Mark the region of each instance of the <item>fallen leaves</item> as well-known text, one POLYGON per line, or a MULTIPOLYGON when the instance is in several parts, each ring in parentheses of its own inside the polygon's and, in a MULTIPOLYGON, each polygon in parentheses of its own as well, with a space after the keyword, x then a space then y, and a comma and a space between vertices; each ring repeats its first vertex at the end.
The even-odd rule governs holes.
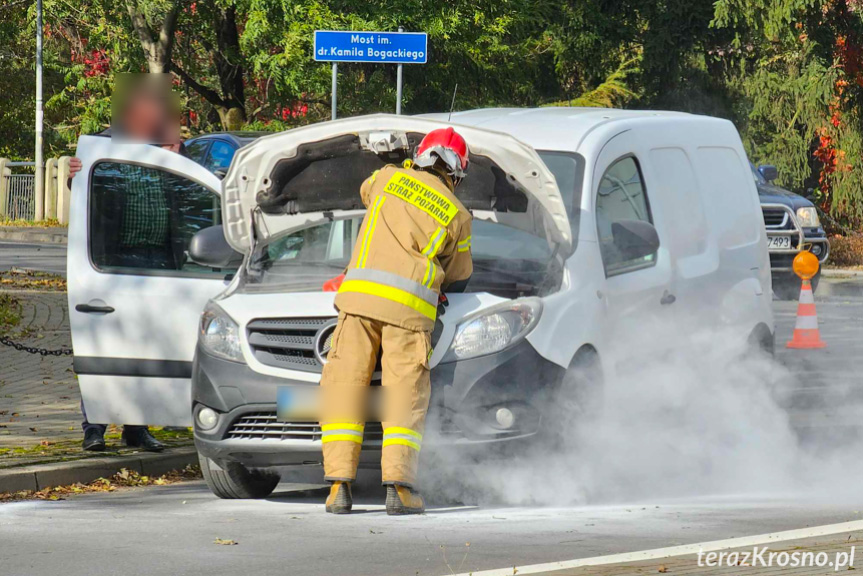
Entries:
POLYGON ((21 289, 37 289, 60 292, 66 292, 66 281, 63 277, 49 273, 18 269, 14 268, 8 271, 0 273, 0 286, 21 289))
POLYGON ((214 540, 214 544, 227 546, 231 546, 238 545, 238 542, 234 541, 235 540, 217 538, 214 540))
POLYGON ((120 488, 147 486, 154 485, 161 486, 201 478, 200 469, 196 466, 187 466, 184 470, 170 472, 157 478, 141 475, 137 472, 123 469, 109 478, 100 478, 88 484, 77 484, 48 488, 38 491, 0 492, 0 503, 4 502, 26 500, 46 500, 51 501, 62 500, 69 495, 98 492, 112 492, 120 488))

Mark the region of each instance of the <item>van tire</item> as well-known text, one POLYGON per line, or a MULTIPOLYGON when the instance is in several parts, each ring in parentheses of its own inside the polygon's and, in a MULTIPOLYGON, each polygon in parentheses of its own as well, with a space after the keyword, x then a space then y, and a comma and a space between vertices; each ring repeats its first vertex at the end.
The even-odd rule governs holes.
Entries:
POLYGON ((604 384, 600 359, 595 349, 589 346, 584 346, 576 354, 561 379, 561 383, 548 407, 548 418, 544 418, 544 427, 551 441, 557 446, 569 444, 577 434, 573 433, 581 426, 586 424, 601 412, 604 398, 604 384))
POLYGON ((219 465, 211 459, 199 453, 199 460, 202 473, 209 488, 214 495, 223 499, 257 499, 267 497, 274 491, 280 480, 278 473, 258 470, 251 470, 237 462, 227 461, 219 465))

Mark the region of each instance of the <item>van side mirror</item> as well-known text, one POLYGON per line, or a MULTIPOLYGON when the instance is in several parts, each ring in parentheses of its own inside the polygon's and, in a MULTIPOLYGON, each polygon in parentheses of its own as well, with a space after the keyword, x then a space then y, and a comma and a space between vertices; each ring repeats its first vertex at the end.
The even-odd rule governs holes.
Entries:
POLYGON ((758 170, 761 175, 766 181, 771 182, 778 178, 778 171, 775 165, 762 165, 758 167, 758 170))
POLYGON ((656 252, 660 246, 660 242, 657 231, 651 223, 639 220, 622 220, 613 222, 611 228, 614 245, 618 251, 621 262, 643 258, 656 252))
POLYGON ((199 231, 191 239, 188 250, 189 258, 194 262, 200 265, 213 268, 233 268, 238 266, 242 263, 243 255, 232 248, 228 243, 224 235, 223 226, 217 225, 199 231))

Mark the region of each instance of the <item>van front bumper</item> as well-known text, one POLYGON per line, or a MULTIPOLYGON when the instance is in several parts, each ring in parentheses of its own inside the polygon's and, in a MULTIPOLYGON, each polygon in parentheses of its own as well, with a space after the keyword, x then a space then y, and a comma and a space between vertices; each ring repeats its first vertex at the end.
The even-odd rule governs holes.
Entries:
MULTIPOLYGON (((438 365, 431 372, 432 391, 424 438, 424 450, 456 450, 467 455, 486 455, 527 443, 541 431, 543 411, 559 386, 564 370, 540 356, 525 339, 514 346, 490 355, 438 365), (506 428, 497 420, 500 411, 508 411, 512 418, 512 425, 506 428)), ((266 467, 322 463, 321 428, 314 422, 278 422, 276 415, 276 397, 279 386, 309 387, 317 384, 266 375, 254 371, 245 364, 222 360, 203 351, 199 345, 193 367, 192 388, 194 432, 197 449, 203 455, 217 461, 233 460, 250 467, 266 467), (218 422, 212 429, 202 430, 197 419, 198 412, 206 406, 219 414, 218 422)), ((380 461, 381 437, 380 424, 369 422, 366 427, 360 466, 377 467, 380 461)))

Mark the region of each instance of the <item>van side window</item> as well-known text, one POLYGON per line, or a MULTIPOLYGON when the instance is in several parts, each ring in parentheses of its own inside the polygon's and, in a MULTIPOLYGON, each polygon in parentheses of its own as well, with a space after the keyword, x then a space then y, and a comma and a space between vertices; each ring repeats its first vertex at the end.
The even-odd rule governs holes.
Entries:
POLYGON ((599 184, 596 199, 596 210, 597 228, 601 252, 607 276, 629 271, 651 265, 655 262, 656 253, 633 260, 628 260, 620 251, 614 241, 614 223, 626 220, 639 220, 652 223, 649 206, 638 162, 632 157, 626 157, 617 161, 606 170, 599 184))
POLYGON ((230 271, 207 268, 191 262, 186 255, 191 237, 200 230, 221 223, 221 198, 202 185, 181 176, 156 168, 118 162, 102 162, 95 165, 90 184, 89 223, 89 245, 91 261, 97 269, 110 269, 120 272, 185 276, 216 275, 223 276, 230 271))

